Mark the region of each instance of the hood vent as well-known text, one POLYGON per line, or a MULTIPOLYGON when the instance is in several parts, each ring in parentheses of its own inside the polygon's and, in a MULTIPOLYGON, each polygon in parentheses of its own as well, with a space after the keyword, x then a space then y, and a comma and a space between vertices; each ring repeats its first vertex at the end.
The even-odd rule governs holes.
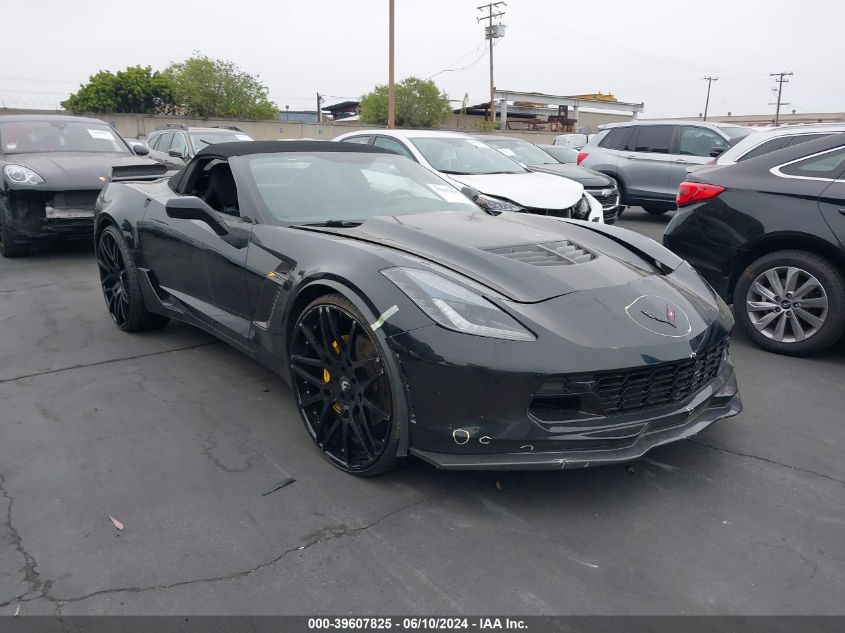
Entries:
POLYGON ((487 250, 489 252, 534 266, 556 266, 585 263, 594 260, 597 256, 579 245, 567 240, 539 244, 533 244, 498 248, 487 250))

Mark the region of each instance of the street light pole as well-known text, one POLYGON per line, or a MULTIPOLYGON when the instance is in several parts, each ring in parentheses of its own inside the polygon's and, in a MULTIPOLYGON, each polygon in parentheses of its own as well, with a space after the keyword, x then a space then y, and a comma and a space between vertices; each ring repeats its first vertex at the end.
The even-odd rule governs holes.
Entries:
POLYGON ((487 10, 488 15, 476 19, 480 22, 486 20, 487 24, 485 33, 486 37, 489 41, 489 61, 490 83, 489 119, 494 125, 496 116, 494 102, 495 98, 493 53, 494 39, 500 37, 500 34, 494 33, 493 24, 493 19, 503 16, 505 12, 501 11, 494 14, 492 11, 500 6, 507 6, 506 2, 502 1, 497 1, 476 8, 481 11, 487 10))
POLYGON ((389 65, 388 88, 388 116, 387 127, 391 129, 395 128, 395 93, 394 70, 394 0, 389 0, 389 65))

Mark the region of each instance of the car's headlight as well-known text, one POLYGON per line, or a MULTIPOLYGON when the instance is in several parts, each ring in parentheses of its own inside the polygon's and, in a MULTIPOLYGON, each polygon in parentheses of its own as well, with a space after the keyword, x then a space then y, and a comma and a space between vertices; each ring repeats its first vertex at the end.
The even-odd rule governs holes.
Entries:
POLYGON ((4 166, 4 173, 10 182, 17 184, 26 184, 37 185, 45 182, 41 176, 32 170, 21 165, 12 164, 4 166))
POLYGON ((579 202, 572 207, 571 217, 575 219, 584 220, 588 220, 591 210, 591 205, 586 195, 583 195, 579 202))
POLYGON ((479 294, 440 275, 429 271, 411 268, 391 268, 380 271, 401 290, 425 313, 438 324, 446 328, 463 333, 487 337, 517 341, 534 341, 535 336, 509 315, 479 294))
POLYGON ((493 197, 485 194, 479 194, 474 200, 474 202, 486 210, 492 212, 515 211, 519 212, 525 209, 511 202, 493 197))

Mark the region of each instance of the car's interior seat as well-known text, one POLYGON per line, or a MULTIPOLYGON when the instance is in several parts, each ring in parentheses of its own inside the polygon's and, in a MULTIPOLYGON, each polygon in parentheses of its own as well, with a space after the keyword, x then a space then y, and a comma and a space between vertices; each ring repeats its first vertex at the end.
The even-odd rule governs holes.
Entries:
POLYGON ((211 170, 208 177, 208 187, 204 197, 205 202, 217 211, 231 215, 239 216, 237 190, 230 166, 226 163, 221 163, 214 166, 211 170))

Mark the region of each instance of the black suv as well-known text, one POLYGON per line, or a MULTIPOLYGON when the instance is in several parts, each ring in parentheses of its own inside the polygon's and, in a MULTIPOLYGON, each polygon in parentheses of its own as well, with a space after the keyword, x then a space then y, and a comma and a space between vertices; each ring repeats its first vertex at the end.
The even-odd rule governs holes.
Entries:
POLYGON ((678 211, 666 228, 663 244, 693 264, 727 302, 733 303, 736 320, 754 342, 764 349, 782 354, 805 355, 820 352, 840 339, 845 331, 845 132, 771 152, 730 166, 705 168, 688 175, 688 180, 680 185, 677 196, 678 211))
POLYGON ((179 169, 185 165, 197 152, 208 145, 227 142, 251 141, 255 140, 235 126, 189 127, 179 124, 169 124, 160 127, 147 138, 146 144, 150 151, 150 157, 165 164, 170 168, 179 169))

